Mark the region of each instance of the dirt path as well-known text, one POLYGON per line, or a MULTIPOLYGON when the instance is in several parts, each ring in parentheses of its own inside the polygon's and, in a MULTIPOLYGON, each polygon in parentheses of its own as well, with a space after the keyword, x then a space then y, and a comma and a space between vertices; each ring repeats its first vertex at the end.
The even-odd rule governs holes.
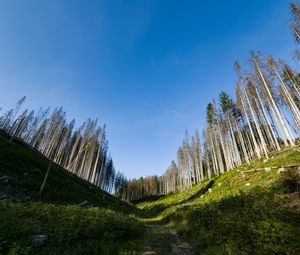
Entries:
POLYGON ((143 248, 142 255, 193 255, 192 247, 187 243, 182 240, 175 231, 170 229, 164 225, 159 222, 150 222, 146 224, 143 248))

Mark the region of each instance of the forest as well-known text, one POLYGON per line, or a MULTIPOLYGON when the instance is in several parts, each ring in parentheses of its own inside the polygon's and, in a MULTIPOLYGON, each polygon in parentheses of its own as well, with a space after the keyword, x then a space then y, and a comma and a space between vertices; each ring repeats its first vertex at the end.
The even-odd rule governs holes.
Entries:
MULTIPOLYGON (((11 142, 16 139, 20 140, 55 163, 61 166, 70 172, 106 191, 111 193, 118 189, 123 185, 125 178, 123 174, 115 170, 112 158, 108 152, 108 142, 106 138, 106 129, 105 125, 100 127, 97 120, 93 120, 89 119, 80 126, 75 129, 75 121, 74 119, 69 122, 66 119, 66 114, 61 107, 56 108, 50 114, 50 109, 28 110, 29 109, 19 112, 26 98, 25 96, 17 102, 15 107, 4 114, 0 120, 0 128, 3 133, 10 136, 11 142)), ((48 167, 50 173, 51 167, 51 162, 48 167)))
POLYGON ((205 124, 202 130, 187 131, 170 165, 162 175, 153 175, 137 178, 130 178, 116 168, 109 147, 106 124, 90 118, 79 124, 74 119, 70 119, 62 107, 31 109, 24 109, 27 97, 21 97, 9 111, 0 110, 0 254, 18 255, 51 254, 158 255, 170 254, 181 255, 204 254, 208 255, 247 254, 280 254, 295 255, 300 254, 300 113, 300 74, 297 68, 300 58, 300 4, 290 2, 290 31, 296 44, 291 63, 257 51, 250 51, 247 66, 242 67, 237 60, 234 64, 236 83, 225 85, 235 87, 235 96, 231 95, 224 90, 206 106, 205 124))
MULTIPOLYGON (((196 130, 191 137, 187 131, 177 153, 177 159, 172 161, 168 169, 160 176, 152 176, 130 179, 115 169, 112 158, 108 152, 108 144, 105 125, 99 126, 98 121, 89 119, 80 126, 75 124, 75 120, 67 121, 66 114, 60 106, 50 112, 50 108, 36 111, 27 109, 20 112, 25 96, 19 100, 14 108, 3 114, 0 119, 0 130, 11 136, 11 140, 16 139, 21 140, 54 162, 72 173, 121 199, 128 201, 136 200, 146 196, 166 194, 182 191, 213 177, 256 159, 268 159, 271 152, 279 152, 285 148, 294 146, 300 134, 300 74, 288 63, 283 60, 277 60, 272 56, 264 55, 259 52, 251 51, 249 55, 249 66, 243 70, 238 61, 234 65, 237 76, 235 87, 235 99, 222 90, 217 99, 207 104, 206 111, 206 125, 202 131, 196 130)), ((289 25, 297 45, 300 41, 300 9, 297 4, 291 3, 290 8, 292 15, 292 20, 289 25)), ((295 63, 300 61, 300 51, 296 49, 293 53, 295 63)))
MULTIPOLYGON (((191 137, 187 130, 181 145, 178 149, 176 160, 172 161, 169 167, 162 176, 151 176, 143 178, 127 180, 124 189, 116 194, 121 198, 129 201, 139 199, 145 196, 174 193, 178 191, 182 191, 213 177, 237 167, 244 163, 248 164, 255 159, 269 159, 269 153, 280 152, 285 148, 294 146, 299 137, 300 127, 300 75, 290 64, 283 60, 276 60, 273 56, 251 51, 249 55, 249 66, 243 70, 238 61, 234 63, 237 79, 235 86, 235 99, 225 92, 221 91, 218 98, 207 104, 206 111, 206 124, 204 129, 200 131, 196 130, 191 137)), ((292 19, 289 25, 297 45, 300 41, 300 6, 291 2, 290 7, 292 19)), ((297 48, 293 53, 294 62, 298 63, 300 59, 300 52, 297 48)))

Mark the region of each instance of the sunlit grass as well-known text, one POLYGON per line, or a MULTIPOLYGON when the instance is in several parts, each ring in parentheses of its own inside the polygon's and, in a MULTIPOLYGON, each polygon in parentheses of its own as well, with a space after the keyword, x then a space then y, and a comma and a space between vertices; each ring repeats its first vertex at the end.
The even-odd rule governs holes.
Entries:
POLYGON ((299 227, 300 223, 300 203, 295 200, 297 196, 288 194, 300 191, 300 184, 295 184, 299 174, 298 168, 287 168, 283 173, 277 170, 283 166, 300 164, 300 153, 296 150, 289 150, 275 156, 266 161, 256 161, 249 165, 243 165, 224 174, 179 193, 167 195, 153 202, 141 203, 136 205, 152 215, 153 220, 159 220, 178 230, 188 240, 203 254, 300 254, 300 231, 299 227), (258 169, 258 171, 242 172, 246 170, 258 169), (207 188, 209 184, 211 191, 210 193, 207 188))
POLYGON ((0 204, 0 253, 7 254, 133 254, 139 254, 143 241, 145 230, 152 244, 161 246, 161 251, 167 252, 164 242, 168 242, 167 228, 173 228, 203 254, 300 254, 300 204, 296 195, 300 190, 297 168, 289 168, 279 174, 278 167, 300 164, 300 151, 292 149, 273 156, 268 161, 256 160, 249 165, 245 164, 184 191, 164 196, 158 196, 137 204, 137 208, 132 205, 118 200, 56 166, 51 171, 41 203, 34 195, 39 188, 48 164, 47 160, 19 145, 11 144, 0 136, 0 174, 9 176, 10 188, 15 200, 30 196, 30 201, 18 203, 12 202, 0 204), (37 234, 45 234, 47 238, 46 244, 38 248, 32 241, 37 234), (80 208, 77 204, 86 199, 92 208, 80 208))

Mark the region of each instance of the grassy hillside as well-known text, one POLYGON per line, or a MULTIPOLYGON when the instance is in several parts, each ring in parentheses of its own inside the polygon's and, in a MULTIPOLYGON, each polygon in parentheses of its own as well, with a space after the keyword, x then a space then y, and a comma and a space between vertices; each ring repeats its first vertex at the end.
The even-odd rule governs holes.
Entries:
MULTIPOLYGON (((0 180, 0 189, 4 193, 6 188, 10 198, 19 201, 23 201, 27 199, 40 199, 37 195, 43 181, 49 162, 44 156, 40 155, 21 144, 17 143, 10 143, 7 138, 0 136, 0 177, 7 176, 9 179, 7 184, 0 180)), ((87 201, 89 205, 99 206, 105 208, 109 208, 114 210, 130 212, 135 209, 132 205, 124 202, 105 192, 65 170, 61 166, 53 164, 41 199, 45 202, 59 204, 78 204, 87 201)))
POLYGON ((126 254, 137 249, 143 227, 139 220, 133 217, 138 211, 135 207, 118 199, 73 175, 56 165, 53 165, 42 197, 36 196, 39 190, 49 163, 44 157, 18 143, 10 143, 7 138, 0 136, 0 196, 2 196, 2 203, 0 203, 0 254, 126 254), (84 203, 88 208, 81 208, 78 204, 84 203), (43 244, 39 244, 39 238, 44 239, 43 244))
POLYGON ((249 165, 245 165, 179 193, 162 196, 148 197, 135 202, 136 206, 119 200, 53 164, 42 198, 36 195, 39 189, 48 165, 47 159, 19 143, 12 143, 0 135, 0 190, 2 198, 0 205, 0 254, 169 254, 300 254, 300 171, 296 165, 300 164, 300 153, 297 148, 272 156, 269 161, 256 161, 249 165), (87 200, 87 209, 78 205, 87 200))
POLYGON ((291 150, 277 155, 265 163, 261 161, 254 162, 249 166, 244 165, 223 175, 203 183, 183 192, 162 197, 158 197, 156 201, 146 201, 136 204, 150 215, 148 221, 162 221, 170 227, 177 230, 179 235, 188 240, 195 250, 195 254, 295 254, 300 254, 300 201, 299 196, 300 186, 300 172, 298 167, 288 167, 280 170, 281 166, 300 164, 300 153, 296 150, 291 150))

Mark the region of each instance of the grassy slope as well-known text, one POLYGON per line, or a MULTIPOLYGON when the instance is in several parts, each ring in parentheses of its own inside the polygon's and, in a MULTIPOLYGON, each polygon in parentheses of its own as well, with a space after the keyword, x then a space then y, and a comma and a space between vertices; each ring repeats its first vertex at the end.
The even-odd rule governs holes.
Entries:
POLYGON ((258 167, 280 166, 300 163, 300 153, 294 149, 277 155, 266 163, 259 161, 254 162, 249 166, 242 166, 223 175, 203 183, 183 192, 166 196, 151 202, 142 202, 136 205, 149 213, 149 220, 160 220, 178 230, 180 234, 194 246, 197 254, 300 254, 300 209, 299 190, 300 176, 298 168, 291 168, 283 173, 278 173, 277 169, 269 171, 260 171, 245 173, 241 171, 258 167), (211 192, 207 191, 211 187, 211 192))
MULTIPOLYGON (((39 190, 45 175, 49 162, 48 160, 19 144, 12 144, 5 138, 0 135, 0 177, 5 175, 10 178, 9 185, 10 183, 9 193, 13 198, 23 200, 27 197, 34 198, 39 190)), ((42 201, 57 204, 79 204, 86 200, 90 204, 115 210, 125 210, 129 211, 134 210, 133 206, 118 199, 75 176, 66 171, 57 165, 53 165, 43 193, 42 201)))
POLYGON ((300 163, 300 153, 295 150, 284 152, 265 163, 257 161, 248 166, 242 166, 183 192, 166 196, 146 198, 144 202, 140 201, 137 205, 143 212, 130 205, 115 198, 63 170, 58 166, 53 166, 41 202, 34 196, 39 189, 49 162, 23 146, 9 143, 7 139, 0 136, 0 178, 5 175, 9 177, 9 186, 0 179, 0 193, 8 192, 9 198, 16 202, 0 203, 0 254, 141 254, 133 252, 140 248, 145 251, 145 246, 155 247, 159 254, 169 254, 174 238, 169 232, 170 227, 176 229, 178 234, 193 245, 197 254, 300 254, 300 225, 299 174, 296 169, 288 169, 285 173, 278 174, 277 170, 250 172, 244 174, 240 171, 260 167, 269 167, 300 163), (47 235, 46 244, 38 248, 32 241, 37 234, 47 235), (87 209, 80 208, 76 205, 86 200, 95 207, 87 209), (146 223, 145 237, 147 242, 141 247, 144 228, 140 218, 146 223))
POLYGON ((16 202, 0 203, 0 254, 115 254, 124 253, 135 250, 139 244, 140 235, 143 230, 142 224, 132 216, 138 212, 134 206, 119 200, 109 194, 98 189, 92 185, 69 173, 57 165, 52 166, 41 202, 36 196, 44 177, 48 164, 48 160, 19 144, 13 144, 0 135, 0 177, 9 176, 8 184, 0 179, 0 195, 7 192, 9 200, 16 202), (47 235, 47 244, 40 247, 33 245, 34 235, 47 235), (89 205, 96 206, 93 208, 83 209, 75 205, 87 200, 89 205))

